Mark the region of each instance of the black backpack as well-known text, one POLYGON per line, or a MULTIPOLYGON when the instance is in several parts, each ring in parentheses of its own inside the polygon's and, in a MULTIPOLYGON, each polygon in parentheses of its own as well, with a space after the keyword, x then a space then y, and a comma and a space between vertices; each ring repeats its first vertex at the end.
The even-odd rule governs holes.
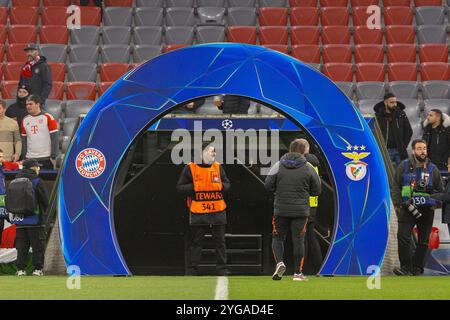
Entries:
POLYGON ((17 178, 11 181, 7 189, 6 193, 5 202, 7 211, 13 214, 27 216, 34 215, 37 204, 34 190, 32 181, 28 178, 23 177, 21 178, 17 178))

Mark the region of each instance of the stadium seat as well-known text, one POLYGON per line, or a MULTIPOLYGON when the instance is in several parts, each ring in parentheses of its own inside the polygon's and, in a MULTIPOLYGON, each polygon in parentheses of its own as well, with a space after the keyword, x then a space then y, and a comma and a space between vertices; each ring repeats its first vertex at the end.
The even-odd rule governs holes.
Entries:
POLYGON ((103 63, 108 62, 121 62, 128 63, 130 62, 131 52, 131 47, 127 45, 103 45, 101 48, 101 53, 102 61, 103 63))
POLYGON ((67 44, 69 39, 69 34, 68 30, 66 26, 54 25, 43 25, 42 27, 41 25, 40 36, 40 43, 43 44, 67 44))
POLYGON ((37 7, 11 7, 10 10, 9 16, 9 20, 11 25, 17 24, 26 25, 36 25, 38 24, 39 12, 39 8, 37 7))
POLYGON ((65 6, 47 6, 49 7, 44 7, 42 11, 42 15, 41 19, 42 25, 52 25, 67 26, 67 20, 69 16, 69 13, 67 13, 67 7, 65 6))
POLYGON ((137 8, 142 7, 154 7, 161 8, 164 6, 163 1, 164 0, 136 0, 136 6, 137 8))
POLYGON ((9 62, 25 62, 27 59, 26 53, 24 50, 26 44, 22 43, 11 43, 13 44, 9 44, 6 50, 6 60, 9 62))
POLYGON ((100 35, 100 28, 96 26, 81 26, 81 28, 79 29, 74 29, 70 31, 70 37, 72 44, 77 44, 96 45, 99 43, 100 35))
POLYGON ((134 30, 133 35, 133 39, 134 43, 139 45, 143 44, 154 45, 160 45, 162 42, 162 37, 163 33, 162 31, 162 27, 158 26, 142 26, 138 27, 135 27, 134 30))
POLYGON ((347 7, 348 3, 348 0, 320 0, 320 6, 323 7, 347 7))
POLYGON ((99 97, 103 95, 106 91, 113 83, 114 82, 100 82, 98 86, 98 95, 99 97))
POLYGON ((18 81, 2 81, 1 93, 3 99, 15 99, 17 96, 18 85, 18 81))
MULTIPOLYGON (((55 81, 55 79, 52 83, 52 88, 49 94, 48 99, 63 100, 64 96, 64 82, 60 81, 55 81)), ((45 104, 46 104, 46 110, 47 108, 47 100, 45 104)))
MULTIPOLYGON (((77 117, 72 117, 70 118, 66 116, 63 121, 63 128, 62 126, 63 132, 63 136, 71 136, 73 132, 74 134, 76 124, 78 120, 77 117)), ((67 104, 71 104, 77 100, 73 100, 71 101, 67 101, 66 104, 67 107, 67 104)))
POLYGON ((307 44, 305 45, 296 45, 292 46, 292 53, 291 51, 292 56, 301 61, 308 63, 315 63, 319 64, 320 62, 321 55, 320 54, 320 46, 316 44, 307 44))
MULTIPOLYGON (((4 59, 5 49, 5 45, 0 43, 0 61, 3 61, 4 59)), ((0 74, 0 78, 1 80, 1 76, 0 74)))
POLYGON ((334 44, 330 45, 324 45, 323 48, 322 55, 323 63, 337 62, 344 63, 350 63, 352 59, 352 51, 350 45, 337 45, 334 44))
POLYGON ((197 7, 225 7, 225 0, 198 0, 197 3, 197 7))
POLYGON ((153 58, 161 54, 162 52, 162 46, 156 45, 136 45, 135 47, 134 45, 133 56, 133 61, 136 63, 140 63, 153 58))
POLYGON ((133 0, 105 0, 105 6, 108 7, 132 7, 133 3, 133 0))
MULTIPOLYGON (((88 113, 90 109, 91 109, 94 102, 90 100, 70 100, 66 102, 65 112, 66 118, 64 122, 63 130, 64 136, 70 136, 71 132, 66 132, 66 127, 70 127, 66 121, 66 120, 71 119, 75 119, 79 117, 79 115, 88 113)), ((71 127, 72 131, 73 131, 74 127, 71 127)))
POLYGON ((448 43, 446 26, 444 25, 421 25, 417 27, 417 35, 419 44, 434 43, 444 43, 442 44, 448 43))
POLYGON ((189 44, 189 45, 193 44, 195 35, 194 28, 195 27, 183 26, 173 26, 169 27, 166 27, 165 34, 165 43, 168 44, 189 44))
POLYGON ((196 43, 200 44, 202 43, 206 43, 225 42, 226 40, 226 31, 225 27, 221 26, 198 26, 196 30, 196 39, 197 39, 196 43))
POLYGON ((410 0, 382 0, 383 5, 384 7, 399 6, 403 6, 410 7, 410 0))
POLYGON ((417 99, 418 97, 419 83, 415 81, 391 81, 393 82, 389 82, 389 92, 393 93, 396 97, 400 98, 417 99))
POLYGON ((428 114, 431 109, 438 109, 445 113, 449 114, 450 103, 450 99, 425 99, 424 102, 424 114, 428 114))
POLYGON ((363 45, 355 45, 354 58, 355 56, 355 63, 362 63, 366 62, 371 63, 383 63, 384 59, 384 52, 383 47, 382 45, 378 45, 372 44, 374 45, 361 44, 363 45))
POLYGON ((209 24, 220 25, 224 25, 224 17, 226 10, 225 8, 221 7, 199 7, 201 8, 197 8, 197 12, 200 22, 200 24, 209 24))
POLYGON ((196 21, 195 18, 194 13, 194 9, 192 8, 175 7, 173 8, 167 8, 166 11, 166 26, 194 26, 196 21))
POLYGON ((6 25, 7 23, 8 12, 8 8, 6 7, 0 7, 0 25, 6 25))
MULTIPOLYGON (((420 102, 415 98, 402 98, 400 101, 405 105, 405 109, 404 111, 406 114, 411 124, 411 126, 413 130, 413 135, 418 133, 416 131, 418 128, 421 132, 422 129, 420 115, 420 102)), ((421 133, 419 137, 420 139, 421 137, 421 133)), ((412 142, 415 139, 411 139, 412 142)))
POLYGON ((228 8, 237 7, 249 7, 251 8, 256 7, 256 0, 228 0, 228 8))
POLYGON ((328 63, 323 65, 323 73, 332 80, 334 81, 345 82, 352 82, 353 78, 353 65, 350 63, 328 63))
POLYGON ((351 82, 336 82, 336 85, 340 88, 338 89, 342 90, 345 95, 351 99, 353 99, 354 88, 354 84, 351 82))
POLYGON ((393 7, 385 7, 384 10, 384 21, 385 25, 412 25, 413 21, 413 17, 414 17, 412 9, 409 7, 395 6, 393 7))
POLYGON ((83 62, 86 63, 97 63, 99 58, 99 52, 100 54, 99 46, 95 45, 87 45, 82 44, 78 45, 71 45, 70 47, 69 54, 69 58, 70 62, 75 63, 83 62))
POLYGON ((67 82, 66 85, 66 95, 68 100, 95 100, 96 96, 96 84, 93 82, 67 82))
POLYGON ((387 45, 387 57, 388 63, 401 62, 416 62, 416 49, 414 44, 391 44, 387 45))
POLYGON ((194 7, 194 1, 192 0, 166 0, 167 6, 168 8, 173 7, 183 7, 190 8, 194 7))
POLYGON ((420 64, 420 68, 421 80, 423 81, 438 80, 445 81, 449 81, 450 79, 450 66, 448 62, 447 63, 441 62, 426 62, 420 64))
POLYGON ((3 73, 5 82, 6 81, 11 81, 11 80, 15 81, 19 81, 20 77, 20 73, 22 68, 24 64, 24 62, 8 62, 4 64, 3 73))
POLYGON ((415 7, 428 6, 441 6, 442 4, 442 0, 414 0, 414 3, 415 7))
POLYGON ((362 6, 360 7, 352 7, 352 16, 353 26, 365 26, 367 25, 367 21, 370 15, 370 14, 367 13, 367 6, 362 6))
POLYGON ((103 82, 114 82, 126 73, 128 72, 129 68, 129 64, 125 63, 105 63, 100 65, 100 81, 103 82))
POLYGON ((353 37, 354 43, 355 45, 364 44, 376 44, 381 45, 383 40, 383 34, 381 30, 377 29, 369 29, 365 26, 356 26, 354 29, 353 37))
POLYGON ((231 26, 229 27, 228 28, 227 37, 227 41, 230 42, 242 43, 251 44, 256 44, 256 39, 257 35, 255 26, 231 26))
POLYGON ((252 7, 231 7, 233 8, 228 8, 228 14, 227 21, 229 26, 252 26, 256 25, 256 8, 252 7))
POLYGON ((320 36, 319 28, 316 26, 295 26, 291 28, 291 45, 315 44, 319 45, 319 34, 320 36))
POLYGON ((163 25, 164 9, 160 7, 139 7, 141 8, 136 8, 135 11, 134 22, 136 26, 159 26, 163 25))
POLYGON ((43 0, 43 6, 46 7, 50 7, 54 6, 59 7, 65 6, 66 7, 71 5, 71 0, 43 0))
POLYGON ((402 43, 413 44, 415 39, 415 35, 414 28, 412 25, 408 26, 404 25, 389 25, 391 26, 386 26, 386 40, 387 44, 398 44, 402 43))
POLYGON ((39 7, 40 3, 40 0, 11 0, 11 7, 39 7))
POLYGON ((348 27, 346 26, 325 26, 322 30, 322 36, 321 34, 322 43, 323 45, 330 44, 350 44, 350 32, 348 27))
POLYGON ((336 25, 347 26, 349 22, 349 11, 347 7, 324 7, 320 9, 320 17, 321 25, 323 26, 336 25))
POLYGON ((316 69, 317 71, 322 72, 322 65, 318 63, 308 63, 306 64, 312 68, 316 69))
POLYGON ((357 63, 356 66, 356 81, 359 82, 371 81, 372 82, 384 82, 385 76, 385 68, 383 63, 357 63))
POLYGON ((421 86, 422 84, 422 95, 424 99, 444 99, 450 97, 450 82, 448 81, 422 81, 421 86))
POLYGON ((259 25, 262 26, 285 26, 287 25, 288 17, 288 12, 287 8, 273 7, 261 7, 263 8, 259 8, 259 25))
POLYGON ((62 107, 63 102, 61 100, 63 99, 47 99, 45 104, 45 108, 47 112, 51 114, 57 121, 61 120, 62 116, 62 112, 63 106, 62 107))
POLYGON ((81 6, 80 9, 81 21, 81 25, 86 26, 86 25, 99 26, 101 21, 101 9, 97 7, 83 6, 81 6))
POLYGON ((440 25, 444 24, 445 20, 445 7, 433 6, 425 6, 423 7, 419 7, 415 8, 415 12, 416 22, 419 25, 429 25, 433 24, 440 25))
POLYGON ((131 26, 133 18, 133 9, 130 7, 106 7, 103 11, 103 17, 102 21, 104 26, 131 26))
POLYGON ((2 44, 2 46, 5 42, 6 44, 7 34, 7 26, 5 25, 0 25, 0 44, 2 44))
POLYGON ((448 49, 449 49, 447 44, 421 44, 423 45, 419 45, 419 58, 421 63, 426 62, 448 62, 448 49))
POLYGON ((270 44, 265 44, 267 45, 263 45, 263 47, 273 50, 278 51, 285 54, 289 54, 289 52, 288 45, 270 44))
POLYGON ((70 82, 80 81, 91 82, 95 82, 97 77, 97 64, 93 63, 68 63, 67 66, 67 73, 68 79, 66 79, 70 82))
POLYGON ((47 58, 47 61, 61 62, 65 63, 67 58, 67 45, 51 44, 41 44, 39 47, 40 54, 41 54, 47 58))
POLYGON ((319 13, 317 8, 315 7, 293 7, 295 8, 291 8, 290 17, 290 22, 291 26, 296 26, 300 25, 305 26, 317 26, 319 23, 319 13))
POLYGON ((291 8, 298 7, 317 7, 318 3, 318 1, 316 0, 289 0, 290 6, 291 8))
POLYGON ((103 44, 121 44, 126 45, 130 44, 132 31, 131 27, 125 26, 104 26, 102 30, 102 38, 103 44))
POLYGON ((418 74, 417 67, 416 63, 409 63, 400 62, 396 63, 389 63, 388 66, 388 79, 390 82, 393 81, 417 81, 417 76, 418 74))
POLYGON ((259 0, 259 7, 286 7, 287 5, 287 0, 259 0))
POLYGON ((363 99, 358 101, 358 108, 362 114, 373 114, 375 113, 373 108, 379 101, 380 103, 380 99, 363 99))
POLYGON ((259 41, 261 45, 272 44, 288 45, 288 30, 286 26, 264 26, 259 28, 259 41))
POLYGON ((8 41, 10 44, 15 43, 36 43, 37 37, 37 27, 33 25, 11 25, 9 29, 8 36, 8 41))
POLYGON ((48 62, 49 65, 51 70, 52 76, 52 80, 55 81, 59 81, 64 82, 65 78, 66 68, 65 63, 59 62, 48 62))
POLYGON ((190 46, 189 45, 183 44, 174 44, 170 45, 166 45, 164 48, 164 52, 168 52, 179 49, 186 47, 190 46))
POLYGON ((384 82, 374 81, 365 81, 363 82, 357 82, 355 91, 358 100, 373 99, 377 99, 381 100, 384 96, 386 91, 384 82))
POLYGON ((373 5, 378 5, 379 1, 377 0, 351 0, 351 6, 352 8, 359 7, 367 7, 373 5))

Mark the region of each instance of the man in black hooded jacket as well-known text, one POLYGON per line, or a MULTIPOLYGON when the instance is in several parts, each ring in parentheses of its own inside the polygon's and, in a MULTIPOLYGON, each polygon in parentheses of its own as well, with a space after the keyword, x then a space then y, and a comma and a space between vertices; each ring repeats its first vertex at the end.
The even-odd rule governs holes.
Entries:
POLYGON ((428 149, 428 155, 431 161, 442 171, 446 171, 447 167, 447 160, 450 156, 450 116, 449 116, 438 109, 431 109, 428 114, 427 118, 424 122, 424 130, 422 139, 426 141, 428 149))
POLYGON ((24 84, 18 88, 17 97, 16 103, 13 104, 8 107, 5 114, 6 116, 15 120, 16 120, 20 128, 22 124, 22 120, 28 115, 28 112, 26 106, 26 101, 30 94, 30 87, 24 84))

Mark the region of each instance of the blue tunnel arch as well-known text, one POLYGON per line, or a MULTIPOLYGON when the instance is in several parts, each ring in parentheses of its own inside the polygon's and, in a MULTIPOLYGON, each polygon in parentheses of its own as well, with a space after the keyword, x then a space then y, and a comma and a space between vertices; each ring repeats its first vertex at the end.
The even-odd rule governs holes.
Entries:
POLYGON ((220 94, 230 94, 248 97, 272 106, 300 124, 320 146, 324 153, 333 176, 337 199, 333 239, 320 272, 325 275, 365 275, 369 266, 381 266, 387 245, 390 209, 389 191, 387 177, 379 148, 365 120, 344 93, 330 80, 319 72, 303 63, 281 53, 257 46, 238 44, 221 43, 194 46, 167 53, 145 63, 121 78, 98 100, 81 124, 67 153, 62 169, 58 195, 58 209, 62 248, 66 264, 79 266, 83 275, 127 275, 131 274, 121 253, 114 229, 113 196, 114 179, 123 156, 139 133, 171 108, 199 97, 220 94))

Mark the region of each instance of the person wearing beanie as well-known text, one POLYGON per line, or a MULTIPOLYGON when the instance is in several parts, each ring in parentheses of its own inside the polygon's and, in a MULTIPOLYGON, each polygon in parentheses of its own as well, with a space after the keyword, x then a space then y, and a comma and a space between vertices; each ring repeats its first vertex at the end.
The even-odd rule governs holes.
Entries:
POLYGON ((26 101, 30 94, 30 89, 28 85, 24 84, 18 87, 16 102, 8 107, 5 114, 6 116, 15 120, 16 120, 20 128, 23 119, 28 115, 28 112, 26 108, 26 101))

